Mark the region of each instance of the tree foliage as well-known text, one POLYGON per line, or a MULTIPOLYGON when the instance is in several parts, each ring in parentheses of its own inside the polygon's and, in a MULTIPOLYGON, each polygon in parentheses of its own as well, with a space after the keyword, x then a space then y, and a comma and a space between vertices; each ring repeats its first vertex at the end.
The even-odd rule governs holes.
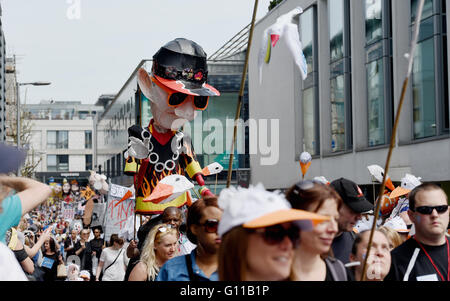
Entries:
POLYGON ((284 0, 272 0, 269 5, 268 9, 269 11, 276 7, 279 4, 284 0))

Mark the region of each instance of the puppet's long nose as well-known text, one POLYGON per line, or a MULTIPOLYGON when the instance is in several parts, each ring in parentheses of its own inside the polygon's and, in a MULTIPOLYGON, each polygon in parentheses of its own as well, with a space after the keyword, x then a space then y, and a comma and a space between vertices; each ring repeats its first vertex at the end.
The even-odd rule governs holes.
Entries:
POLYGON ((181 105, 175 109, 175 113, 178 117, 191 121, 195 119, 196 113, 194 106, 193 101, 194 96, 189 95, 187 100, 181 105))

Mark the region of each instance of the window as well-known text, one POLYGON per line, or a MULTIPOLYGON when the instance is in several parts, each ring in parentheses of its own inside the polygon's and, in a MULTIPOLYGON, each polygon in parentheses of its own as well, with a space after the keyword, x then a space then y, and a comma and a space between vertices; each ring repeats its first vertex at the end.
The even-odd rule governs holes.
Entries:
POLYGON ((350 43, 350 26, 349 22, 350 10, 350 4, 349 0, 330 0, 328 3, 329 29, 330 37, 330 91, 331 113, 331 146, 332 152, 338 152, 347 150, 352 147, 351 112, 351 96, 350 43))
POLYGON ((50 149, 68 149, 68 131, 47 131, 47 148, 50 149))
POLYGON ((117 154, 116 157, 116 161, 117 169, 116 167, 117 174, 115 175, 120 176, 121 174, 123 169, 122 164, 124 160, 122 160, 121 154, 117 154))
POLYGON ((303 80, 302 102, 303 128, 303 150, 308 152, 312 155, 316 155, 319 154, 319 121, 318 114, 319 110, 318 93, 317 52, 317 22, 316 7, 313 6, 304 11, 304 12, 300 17, 300 34, 303 46, 303 51, 307 60, 308 76, 304 82, 303 80))
MULTIPOLYGON (((419 139, 436 136, 448 132, 449 125, 447 71, 445 67, 447 63, 447 40, 445 18, 446 12, 445 1, 441 0, 426 0, 420 25, 421 29, 418 43, 414 57, 414 63, 412 75, 412 83, 414 139, 419 139)), ((411 31, 412 33, 415 20, 418 2, 417 0, 411 0, 411 31)))
POLYGON ((63 171, 69 171, 69 156, 67 155, 47 155, 47 171, 58 171, 56 172, 63 171))
POLYGON ((368 120, 368 147, 386 144, 390 136, 392 129, 392 84, 391 42, 391 24, 390 8, 391 2, 388 0, 365 0, 366 45, 366 73, 368 104, 367 108, 368 120))
POLYGON ((91 170, 93 170, 92 159, 92 155, 86 155, 85 157, 85 161, 86 171, 91 170))
POLYGON ((90 131, 85 131, 85 148, 88 149, 92 149, 92 131, 88 130, 90 131))

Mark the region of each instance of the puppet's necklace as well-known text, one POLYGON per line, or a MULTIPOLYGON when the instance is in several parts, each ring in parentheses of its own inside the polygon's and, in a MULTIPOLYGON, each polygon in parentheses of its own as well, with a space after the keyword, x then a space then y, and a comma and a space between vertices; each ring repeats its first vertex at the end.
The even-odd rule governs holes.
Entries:
MULTIPOLYGON (((148 159, 150 163, 154 165, 155 171, 160 173, 164 171, 164 170, 171 171, 175 169, 176 165, 175 161, 177 161, 179 157, 182 146, 182 140, 185 135, 181 132, 177 132, 171 141, 171 148, 173 152, 172 158, 167 160, 163 163, 159 161, 159 156, 154 150, 154 146, 151 141, 149 143, 149 154, 148 159), (175 147, 174 142, 176 145, 176 149, 177 150, 173 151, 175 147)), ((149 140, 151 139, 151 133, 149 140)))

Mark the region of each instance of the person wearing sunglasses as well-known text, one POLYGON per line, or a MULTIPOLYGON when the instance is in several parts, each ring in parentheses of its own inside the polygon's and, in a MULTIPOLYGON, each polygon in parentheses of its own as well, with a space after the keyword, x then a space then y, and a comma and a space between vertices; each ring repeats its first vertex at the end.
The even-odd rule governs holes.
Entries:
POLYGON ((141 256, 139 261, 133 269, 127 281, 155 281, 161 267, 170 259, 178 255, 178 239, 179 233, 176 227, 171 226, 173 225, 163 223, 156 226, 150 231, 144 245, 141 256))
POLYGON ((294 249, 298 246, 300 229, 311 229, 313 224, 322 222, 330 218, 305 211, 292 209, 283 195, 277 192, 269 192, 260 184, 249 188, 231 188, 222 190, 219 197, 220 207, 224 209, 223 217, 219 224, 218 232, 222 240, 219 252, 219 280, 224 281, 286 281, 289 277, 294 256, 294 249))
POLYGON ((303 231, 300 233, 301 243, 295 252, 295 256, 292 269, 291 280, 298 281, 346 281, 351 279, 351 273, 345 269, 344 264, 340 261, 332 256, 331 247, 338 230, 339 211, 342 206, 342 199, 334 189, 327 185, 312 181, 303 181, 296 184, 286 193, 286 197, 293 208, 307 211, 330 217, 328 221, 315 225, 312 231, 303 231))
POLYGON ((186 222, 187 226, 187 236, 189 240, 198 246, 190 253, 184 256, 176 257, 166 262, 158 275, 157 281, 218 281, 217 269, 218 265, 218 252, 221 241, 217 232, 222 215, 222 211, 218 205, 218 201, 216 197, 207 197, 195 201, 188 209, 186 222))
POLYGON ((385 280, 398 281, 450 281, 450 247, 449 240, 446 236, 447 229, 449 222, 448 198, 443 189, 432 183, 425 183, 413 189, 409 195, 409 207, 408 214, 411 221, 413 222, 416 234, 391 252, 392 260, 391 268, 385 280))
POLYGON ((135 183, 136 197, 136 213, 143 215, 152 215, 159 214, 166 208, 171 206, 180 208, 185 204, 190 202, 189 195, 185 193, 170 201, 154 203, 145 201, 145 198, 149 196, 160 180, 169 175, 187 173, 190 178, 196 181, 201 188, 200 192, 201 196, 214 196, 205 185, 201 168, 196 158, 193 146, 188 135, 180 130, 186 122, 194 120, 199 111, 203 111, 208 107, 210 96, 220 96, 220 92, 207 83, 208 75, 207 56, 201 46, 190 40, 179 38, 169 42, 159 49, 153 57, 152 69, 150 73, 142 67, 137 73, 137 81, 140 90, 150 102, 152 118, 147 126, 134 125, 128 129, 129 143, 125 155, 126 161, 124 173, 128 176, 138 176, 135 183))

